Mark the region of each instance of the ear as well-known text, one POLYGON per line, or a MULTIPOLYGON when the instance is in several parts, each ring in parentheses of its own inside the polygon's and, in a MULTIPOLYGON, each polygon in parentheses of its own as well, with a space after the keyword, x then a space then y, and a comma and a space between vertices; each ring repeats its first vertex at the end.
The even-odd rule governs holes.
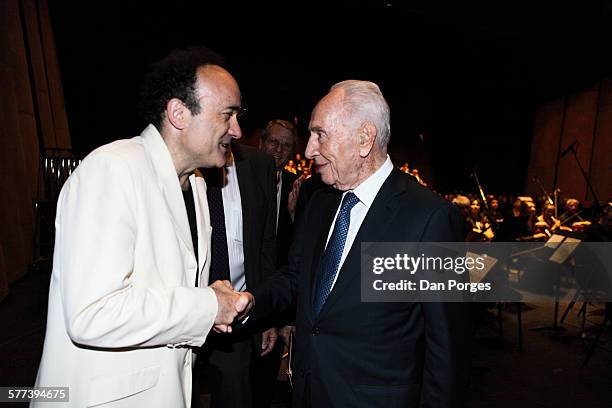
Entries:
POLYGON ((171 98, 167 103, 165 113, 168 121, 170 125, 179 130, 183 130, 188 124, 191 117, 191 112, 180 99, 176 98, 171 98))
POLYGON ((369 155, 376 141, 377 131, 376 127, 370 122, 364 122, 359 129, 358 133, 359 143, 359 151, 360 157, 364 158, 369 155))

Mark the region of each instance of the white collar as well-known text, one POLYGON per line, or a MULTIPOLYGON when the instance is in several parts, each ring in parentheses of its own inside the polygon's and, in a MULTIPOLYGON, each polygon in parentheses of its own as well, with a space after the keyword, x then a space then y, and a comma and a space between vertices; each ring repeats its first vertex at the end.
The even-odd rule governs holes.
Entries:
POLYGON ((353 192, 362 203, 369 209, 382 185, 392 171, 393 169, 393 165, 389 156, 387 155, 385 162, 371 175, 354 189, 353 192))

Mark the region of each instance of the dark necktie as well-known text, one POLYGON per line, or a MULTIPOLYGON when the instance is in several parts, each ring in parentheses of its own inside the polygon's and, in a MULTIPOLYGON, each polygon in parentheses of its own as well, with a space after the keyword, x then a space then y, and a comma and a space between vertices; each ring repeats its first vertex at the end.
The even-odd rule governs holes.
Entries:
POLYGON ((360 201, 354 193, 348 192, 343 198, 333 231, 323 255, 318 276, 315 295, 313 304, 315 315, 318 315, 329 295, 339 266, 346 240, 350 224, 350 213, 352 208, 360 201))
POLYGON ((207 184, 207 195, 212 229, 211 246, 211 260, 209 285, 218 280, 230 280, 230 275, 228 251, 226 234, 224 208, 221 189, 223 176, 222 169, 207 169, 205 176, 207 184))

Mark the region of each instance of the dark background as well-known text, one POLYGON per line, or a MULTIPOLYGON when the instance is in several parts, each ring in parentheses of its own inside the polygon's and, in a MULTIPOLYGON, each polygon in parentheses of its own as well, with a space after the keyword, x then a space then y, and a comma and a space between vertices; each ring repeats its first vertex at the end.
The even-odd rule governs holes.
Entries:
POLYGON ((470 174, 475 168, 487 193, 522 192, 529 158, 535 106, 598 81, 612 70, 612 5, 610 1, 575 1, 570 4, 537 0, 525 2, 495 0, 486 3, 425 1, 408 2, 371 0, 338 2, 255 2, 250 5, 233 2, 199 2, 176 0, 155 4, 151 2, 50 2, 49 7, 55 33, 73 147, 83 153, 109 141, 137 135, 145 125, 134 114, 139 85, 148 64, 163 57, 172 47, 203 44, 225 56, 241 87, 249 114, 241 123, 245 137, 274 117, 298 118, 302 138, 306 138, 311 108, 333 83, 349 78, 377 81, 392 109, 391 155, 397 165, 405 161, 422 168, 439 191, 476 190, 470 174))

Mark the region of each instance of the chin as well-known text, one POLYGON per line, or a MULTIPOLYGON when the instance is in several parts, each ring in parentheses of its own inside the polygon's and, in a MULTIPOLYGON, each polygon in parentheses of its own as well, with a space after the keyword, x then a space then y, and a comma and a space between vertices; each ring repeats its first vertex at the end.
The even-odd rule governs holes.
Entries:
POLYGON ((218 155, 220 156, 212 157, 209 156, 208 160, 206 160, 204 164, 198 167, 209 168, 220 168, 224 166, 226 162, 225 157, 218 155))
POLYGON ((325 184, 335 186, 336 184, 336 180, 332 179, 334 178, 326 172, 321 172, 320 175, 321 175, 321 179, 325 184))

